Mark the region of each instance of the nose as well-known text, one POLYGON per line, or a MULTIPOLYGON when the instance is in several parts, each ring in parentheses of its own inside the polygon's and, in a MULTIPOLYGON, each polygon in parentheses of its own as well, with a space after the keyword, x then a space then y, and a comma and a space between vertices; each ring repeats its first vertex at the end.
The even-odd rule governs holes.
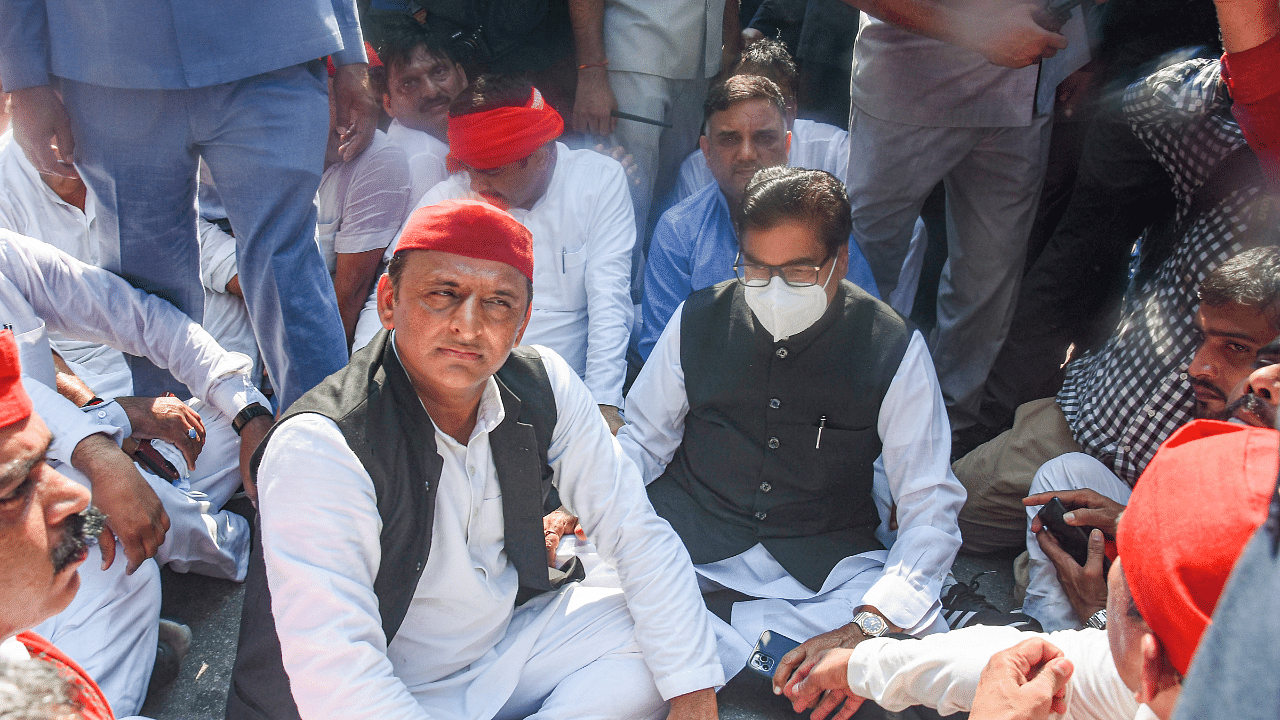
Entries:
POLYGON ((481 314, 482 310, 481 301, 478 295, 473 294, 461 300, 456 306, 451 318, 453 332, 463 338, 472 338, 479 334, 483 324, 481 314))
POLYGON ((1249 390, 1272 406, 1276 406, 1280 399, 1280 364, 1272 364, 1254 370, 1248 378, 1249 390))
POLYGON ((481 194, 491 192, 493 188, 488 176, 476 172, 468 171, 471 188, 474 192, 481 194))
POLYGON ((39 480, 38 489, 41 505, 43 509, 46 523, 50 526, 60 525, 68 516, 81 512, 88 507, 91 497, 89 490, 46 465, 38 471, 42 474, 39 480))
POLYGON ((1208 349, 1206 344, 1197 349, 1189 365, 1188 372, 1191 376, 1203 379, 1216 375, 1212 354, 1208 349))

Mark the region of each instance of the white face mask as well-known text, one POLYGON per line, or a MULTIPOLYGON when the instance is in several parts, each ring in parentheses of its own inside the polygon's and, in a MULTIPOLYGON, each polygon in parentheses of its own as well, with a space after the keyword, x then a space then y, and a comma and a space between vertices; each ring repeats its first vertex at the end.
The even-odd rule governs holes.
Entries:
POLYGON ((744 287, 745 300, 762 326, 771 333, 775 342, 802 332, 820 319, 826 310, 828 303, 825 289, 834 273, 835 262, 823 284, 803 287, 793 287, 786 284, 782 277, 775 275, 765 287, 744 287))

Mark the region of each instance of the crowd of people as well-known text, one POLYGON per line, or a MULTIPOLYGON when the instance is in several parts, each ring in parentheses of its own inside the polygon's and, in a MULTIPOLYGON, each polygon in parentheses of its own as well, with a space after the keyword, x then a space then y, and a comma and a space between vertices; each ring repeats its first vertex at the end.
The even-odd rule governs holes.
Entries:
POLYGON ((974 719, 1277 718, 1280 681, 1257 659, 1280 648, 1280 433, 1280 7, 1275 0, 1109 0, 1104 4, 914 0, 490 0, 249 0, 173 5, 131 0, 105 7, 65 0, 0 0, 0 718, 136 717, 150 688, 172 681, 191 629, 161 614, 161 567, 244 583, 244 606, 226 710, 228 720, 324 718, 717 718, 717 692, 731 682, 785 697, 795 711, 846 720, 865 706, 929 717, 965 711, 974 719), (1011 558, 1018 607, 1004 612, 950 572, 959 551, 1011 558))

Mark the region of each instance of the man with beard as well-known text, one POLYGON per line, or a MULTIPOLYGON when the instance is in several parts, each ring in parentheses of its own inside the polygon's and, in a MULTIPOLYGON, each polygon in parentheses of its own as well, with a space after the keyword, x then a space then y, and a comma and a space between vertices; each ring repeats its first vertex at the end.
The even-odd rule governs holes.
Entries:
POLYGON ((11 330, 0 331, 0 575, 6 579, 0 586, 0 654, 20 662, 46 662, 56 667, 73 682, 83 717, 89 720, 113 718, 107 701, 90 676, 45 639, 28 629, 63 610, 76 594, 81 579, 75 569, 88 557, 86 543, 103 528, 101 512, 89 507, 90 491, 57 472, 44 459, 53 437, 34 410, 22 384, 18 348, 11 330))
MULTIPOLYGON (((1046 462, 1034 476, 1029 497, 1024 499, 1028 517, 1027 545, 1029 576, 1024 612, 1040 621, 1046 631, 1082 627, 1105 603, 1103 556, 1106 542, 1114 540, 1117 521, 1132 488, 1095 457, 1084 453, 1069 453, 1046 462), (1082 527, 1091 533, 1089 560, 1082 567, 1066 554, 1035 518, 1040 506, 1057 496, 1070 512, 1064 518, 1069 525, 1082 527)), ((1275 427, 1266 421, 1268 406, 1246 392, 1256 365, 1269 355, 1263 354, 1280 330, 1280 249, 1266 246, 1241 253, 1211 272, 1199 288, 1200 305, 1194 317, 1200 343, 1186 371, 1196 399, 1195 417, 1223 420, 1234 417, 1261 427, 1275 427), (1238 412, 1251 396, 1250 415, 1238 412)), ((1257 384, 1268 393, 1261 374, 1257 384)))

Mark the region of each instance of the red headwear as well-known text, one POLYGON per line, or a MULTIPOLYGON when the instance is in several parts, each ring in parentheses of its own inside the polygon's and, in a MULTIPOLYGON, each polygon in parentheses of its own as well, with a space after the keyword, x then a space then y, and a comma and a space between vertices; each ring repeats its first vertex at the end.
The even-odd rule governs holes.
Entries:
POLYGON ((1118 524, 1117 543, 1126 579, 1138 610, 1165 648, 1173 667, 1185 675, 1230 573, 1249 538, 1266 518, 1271 493, 1276 485, 1280 439, 1276 431, 1216 421, 1199 420, 1182 427, 1164 443, 1143 473, 1118 524))
POLYGON ((30 416, 33 406, 21 382, 20 352, 12 331, 6 329, 0 332, 0 427, 6 427, 30 416))
MULTIPOLYGON (((383 64, 370 43, 366 42, 364 44, 368 61, 369 68, 377 67, 381 67, 383 64)), ((336 67, 330 55, 326 58, 328 76, 333 78, 336 74, 336 67)))
POLYGON ((448 121, 449 154, 446 161, 450 172, 457 172, 463 164, 472 168, 484 170, 496 168, 528 157, 541 146, 559 137, 564 129, 562 117, 545 102, 540 92, 534 87, 528 101, 523 107, 501 107, 460 116, 450 115, 448 121))
POLYGON ((472 200, 448 200, 435 205, 420 208, 412 213, 398 241, 395 254, 410 250, 436 250, 478 259, 503 262, 515 268, 532 281, 533 277, 533 259, 532 236, 529 230, 509 215, 486 203, 472 200))

